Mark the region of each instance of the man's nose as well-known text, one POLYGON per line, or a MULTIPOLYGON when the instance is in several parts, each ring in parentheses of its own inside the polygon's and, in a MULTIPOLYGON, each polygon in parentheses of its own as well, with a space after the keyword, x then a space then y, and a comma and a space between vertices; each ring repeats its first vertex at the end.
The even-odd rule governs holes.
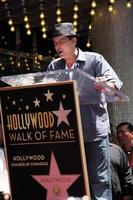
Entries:
POLYGON ((117 137, 120 138, 122 136, 122 132, 118 132, 120 133, 117 133, 117 137))

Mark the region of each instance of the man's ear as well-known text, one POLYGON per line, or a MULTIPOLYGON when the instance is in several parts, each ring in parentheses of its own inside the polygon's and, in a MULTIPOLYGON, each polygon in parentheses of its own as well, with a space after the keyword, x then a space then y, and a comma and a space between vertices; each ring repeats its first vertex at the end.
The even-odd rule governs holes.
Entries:
POLYGON ((74 37, 72 39, 75 44, 77 44, 77 39, 78 38, 74 37))

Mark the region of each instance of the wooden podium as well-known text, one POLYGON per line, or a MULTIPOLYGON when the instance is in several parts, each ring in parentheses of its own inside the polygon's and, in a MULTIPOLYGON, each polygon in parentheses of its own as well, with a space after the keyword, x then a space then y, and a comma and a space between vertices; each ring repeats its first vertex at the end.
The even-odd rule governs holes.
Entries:
POLYGON ((77 197, 82 198, 86 194, 86 199, 90 199, 89 183, 85 155, 82 129, 80 115, 78 90, 75 81, 64 81, 60 82, 14 87, 0 88, 1 102, 1 112, 4 137, 5 148, 7 159, 10 184, 11 196, 11 200, 66 200, 70 197, 77 197))

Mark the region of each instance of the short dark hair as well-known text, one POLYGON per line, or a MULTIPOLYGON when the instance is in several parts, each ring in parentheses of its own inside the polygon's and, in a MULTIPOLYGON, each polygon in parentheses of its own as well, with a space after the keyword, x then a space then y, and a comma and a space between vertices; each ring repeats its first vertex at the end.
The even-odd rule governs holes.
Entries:
POLYGON ((117 129, 123 126, 127 126, 128 131, 131 131, 129 132, 133 131, 133 125, 131 123, 127 122, 123 122, 119 124, 118 124, 116 129, 119 130, 117 129))
POLYGON ((66 36, 70 39, 75 38, 76 37, 77 38, 76 36, 72 35, 68 36, 66 36))

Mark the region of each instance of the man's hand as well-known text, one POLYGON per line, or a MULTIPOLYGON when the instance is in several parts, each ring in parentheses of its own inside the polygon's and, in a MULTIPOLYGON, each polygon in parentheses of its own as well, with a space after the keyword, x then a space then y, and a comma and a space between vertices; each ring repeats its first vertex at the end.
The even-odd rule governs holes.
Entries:
POLYGON ((115 86, 113 82, 108 82, 108 79, 107 78, 103 76, 104 77, 96 77, 94 85, 94 87, 96 90, 100 90, 101 92, 105 92, 106 91, 106 87, 108 86, 112 88, 115 88, 115 86))

